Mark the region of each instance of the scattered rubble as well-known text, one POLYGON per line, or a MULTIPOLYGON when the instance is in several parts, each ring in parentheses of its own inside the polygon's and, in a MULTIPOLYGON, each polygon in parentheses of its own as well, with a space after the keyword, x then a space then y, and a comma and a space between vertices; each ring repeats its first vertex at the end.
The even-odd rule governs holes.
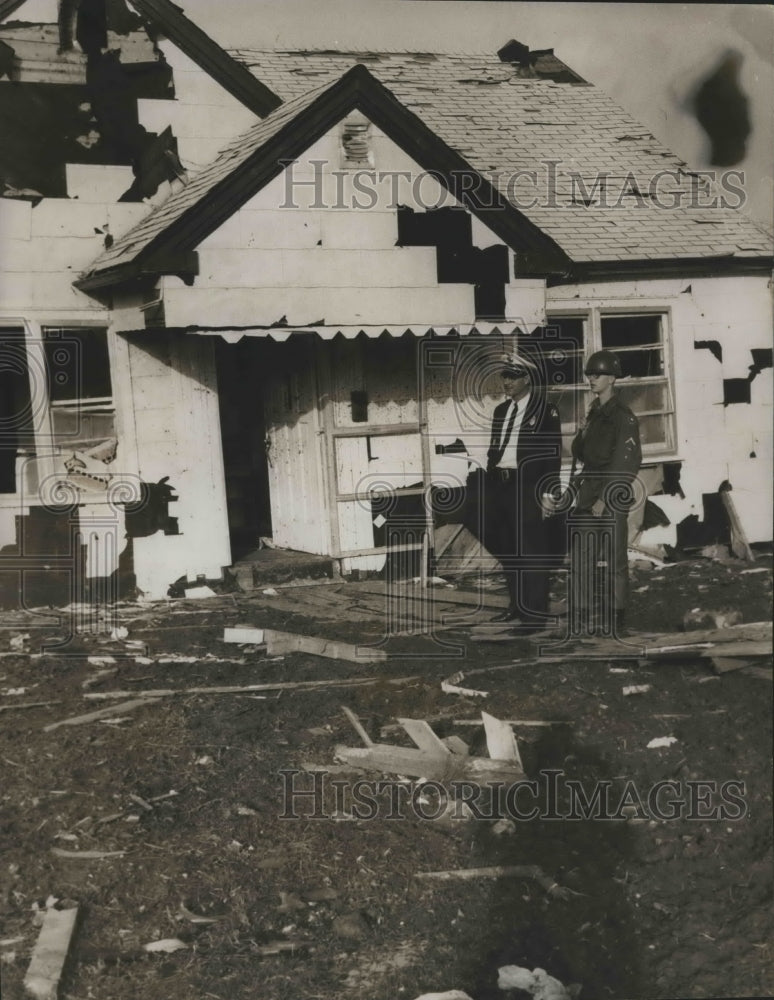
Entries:
POLYGON ((625 696, 630 696, 648 693, 651 689, 651 684, 642 684, 640 685, 630 685, 622 687, 622 694, 625 696))
POLYGON ((150 942, 143 946, 143 950, 150 953, 173 953, 180 950, 188 949, 189 945, 177 938, 163 939, 150 942))
POLYGON ((496 879, 513 877, 529 879, 537 882, 549 896, 559 899, 567 899, 581 894, 570 889, 559 885, 537 866, 525 865, 515 866, 495 866, 482 868, 458 869, 444 871, 422 872, 416 873, 416 877, 422 880, 429 880, 443 882, 451 882, 459 880, 467 881, 492 878, 496 879))
POLYGON ((535 1000, 571 1000, 579 992, 578 988, 572 991, 541 968, 536 968, 532 971, 516 966, 503 966, 498 971, 498 987, 502 990, 518 989, 528 993, 535 1000))
POLYGON ((733 609, 714 610, 695 608, 685 613, 683 620, 683 626, 686 631, 697 629, 724 629, 739 625, 743 622, 743 616, 740 611, 733 609))
POLYGON ((28 995, 39 1000, 56 1000, 64 966, 76 926, 79 910, 77 905, 70 908, 57 909, 54 905, 46 909, 38 939, 32 953, 31 961, 24 979, 24 987, 28 995))
POLYGON ((647 744, 647 749, 667 748, 678 742, 677 738, 672 736, 668 736, 664 737, 652 738, 647 744))

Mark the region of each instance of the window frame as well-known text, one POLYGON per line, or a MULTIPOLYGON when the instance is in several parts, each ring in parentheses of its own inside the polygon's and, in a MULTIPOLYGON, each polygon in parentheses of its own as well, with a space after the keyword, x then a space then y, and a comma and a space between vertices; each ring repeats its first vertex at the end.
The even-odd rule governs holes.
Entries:
MULTIPOLYGON (((547 304, 546 326, 551 326, 552 320, 573 319, 584 321, 584 342, 583 352, 585 356, 603 349, 615 349, 602 347, 602 323, 605 318, 656 316, 661 320, 661 342, 660 347, 663 353, 663 375, 653 376, 630 377, 621 382, 621 387, 639 385, 665 385, 665 408, 636 412, 637 417, 664 415, 665 440, 642 446, 643 460, 649 463, 662 457, 674 457, 678 450, 677 418, 675 402, 675 372, 673 358, 673 327, 671 306, 645 305, 624 301, 618 304, 569 303, 565 304, 557 302, 555 308, 551 308, 551 302, 547 304)), ((588 384, 584 382, 559 387, 549 386, 549 394, 584 389, 588 392, 588 384)), ((563 465, 569 465, 570 459, 563 456, 563 465)), ((644 349, 645 345, 630 350, 644 349)))
POLYGON ((40 349, 47 377, 46 392, 50 426, 50 444, 54 460, 67 453, 82 450, 78 445, 93 440, 73 437, 69 443, 67 439, 57 440, 55 428, 55 412, 74 412, 82 415, 95 414, 108 414, 112 416, 113 430, 111 437, 118 438, 118 408, 116 404, 116 390, 113 375, 114 366, 109 325, 97 323, 70 323, 61 324, 40 323, 40 349), (111 391, 110 396, 84 396, 61 400, 54 400, 49 388, 51 376, 47 352, 47 336, 49 332, 58 332, 66 336, 69 331, 77 332, 84 331, 102 332, 105 339, 104 343, 111 391))

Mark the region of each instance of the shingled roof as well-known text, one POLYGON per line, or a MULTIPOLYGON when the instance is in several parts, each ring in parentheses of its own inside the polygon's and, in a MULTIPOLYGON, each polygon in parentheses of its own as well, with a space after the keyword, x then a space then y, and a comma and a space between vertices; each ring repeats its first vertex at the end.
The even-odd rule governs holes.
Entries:
POLYGON ((258 190, 351 110, 358 107, 425 169, 432 170, 446 183, 447 187, 509 245, 544 269, 565 271, 571 262, 558 246, 510 202, 458 152, 445 145, 416 115, 406 109, 362 64, 355 64, 340 77, 288 100, 273 113, 231 142, 210 165, 195 175, 189 184, 174 194, 101 255, 76 285, 87 291, 149 273, 179 273, 180 261, 258 190), (478 183, 469 184, 471 174, 478 183))
POLYGON ((772 236, 734 207, 707 206, 723 193, 698 175, 596 87, 583 82, 549 52, 523 64, 505 63, 493 55, 316 51, 236 51, 235 55, 286 101, 277 110, 228 145, 216 160, 98 259, 78 287, 93 288, 109 279, 105 276, 143 258, 149 271, 154 249, 189 251, 249 197, 228 190, 236 177, 250 175, 251 194, 279 172, 275 138, 293 133, 299 152, 320 135, 320 122, 328 127, 354 104, 345 100, 346 79, 388 98, 393 113, 401 109, 408 115, 402 133, 404 149, 417 129, 434 138, 438 150, 459 157, 445 162, 451 170, 474 169, 498 192, 506 212, 494 212, 484 221, 511 246, 553 257, 554 270, 561 257, 577 266, 577 275, 614 269, 715 264, 721 270, 771 265, 772 236), (221 211, 211 209, 217 191, 221 211), (324 105, 328 108, 323 120, 317 111, 324 105), (196 210, 206 201, 207 212, 196 210))
POLYGON ((534 223, 553 238, 574 262, 631 261, 772 256, 772 235, 737 209, 738 197, 725 191, 732 207, 706 207, 713 197, 722 195, 598 88, 579 80, 550 50, 520 64, 503 62, 497 55, 413 52, 263 51, 238 49, 232 54, 285 100, 338 76, 354 63, 361 63, 446 142, 486 175, 500 172, 499 190, 516 194, 517 204, 534 223), (597 178, 607 173, 608 207, 584 203, 597 178), (669 206, 677 196, 682 191, 683 207, 659 208, 656 199, 669 206), (657 176, 661 178, 655 201, 649 189, 657 176), (537 171, 537 187, 525 174, 537 171), (555 170, 547 161, 559 161, 555 170))

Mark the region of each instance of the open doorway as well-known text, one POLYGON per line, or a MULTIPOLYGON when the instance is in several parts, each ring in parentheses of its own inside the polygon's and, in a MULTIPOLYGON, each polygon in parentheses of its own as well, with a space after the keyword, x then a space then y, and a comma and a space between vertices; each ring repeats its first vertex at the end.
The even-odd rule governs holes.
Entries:
POLYGON ((272 528, 266 446, 266 434, 261 372, 261 351, 263 344, 257 340, 246 337, 234 345, 219 340, 216 344, 216 357, 227 503, 232 558, 235 562, 260 547, 260 537, 272 537, 272 528))

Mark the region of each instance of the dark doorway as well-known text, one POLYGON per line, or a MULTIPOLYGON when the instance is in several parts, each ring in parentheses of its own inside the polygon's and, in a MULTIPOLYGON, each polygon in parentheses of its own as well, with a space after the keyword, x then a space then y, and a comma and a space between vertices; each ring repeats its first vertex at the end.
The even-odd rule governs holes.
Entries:
POLYGON ((17 458, 21 452, 34 446, 31 399, 25 336, 23 328, 6 329, 0 330, 0 494, 15 494, 19 487, 16 477, 17 458))
POLYGON ((216 357, 228 514, 232 557, 235 562, 248 553, 258 548, 260 537, 271 537, 272 530, 267 460, 265 442, 266 436, 262 387, 262 343, 246 337, 234 345, 217 340, 216 357))

